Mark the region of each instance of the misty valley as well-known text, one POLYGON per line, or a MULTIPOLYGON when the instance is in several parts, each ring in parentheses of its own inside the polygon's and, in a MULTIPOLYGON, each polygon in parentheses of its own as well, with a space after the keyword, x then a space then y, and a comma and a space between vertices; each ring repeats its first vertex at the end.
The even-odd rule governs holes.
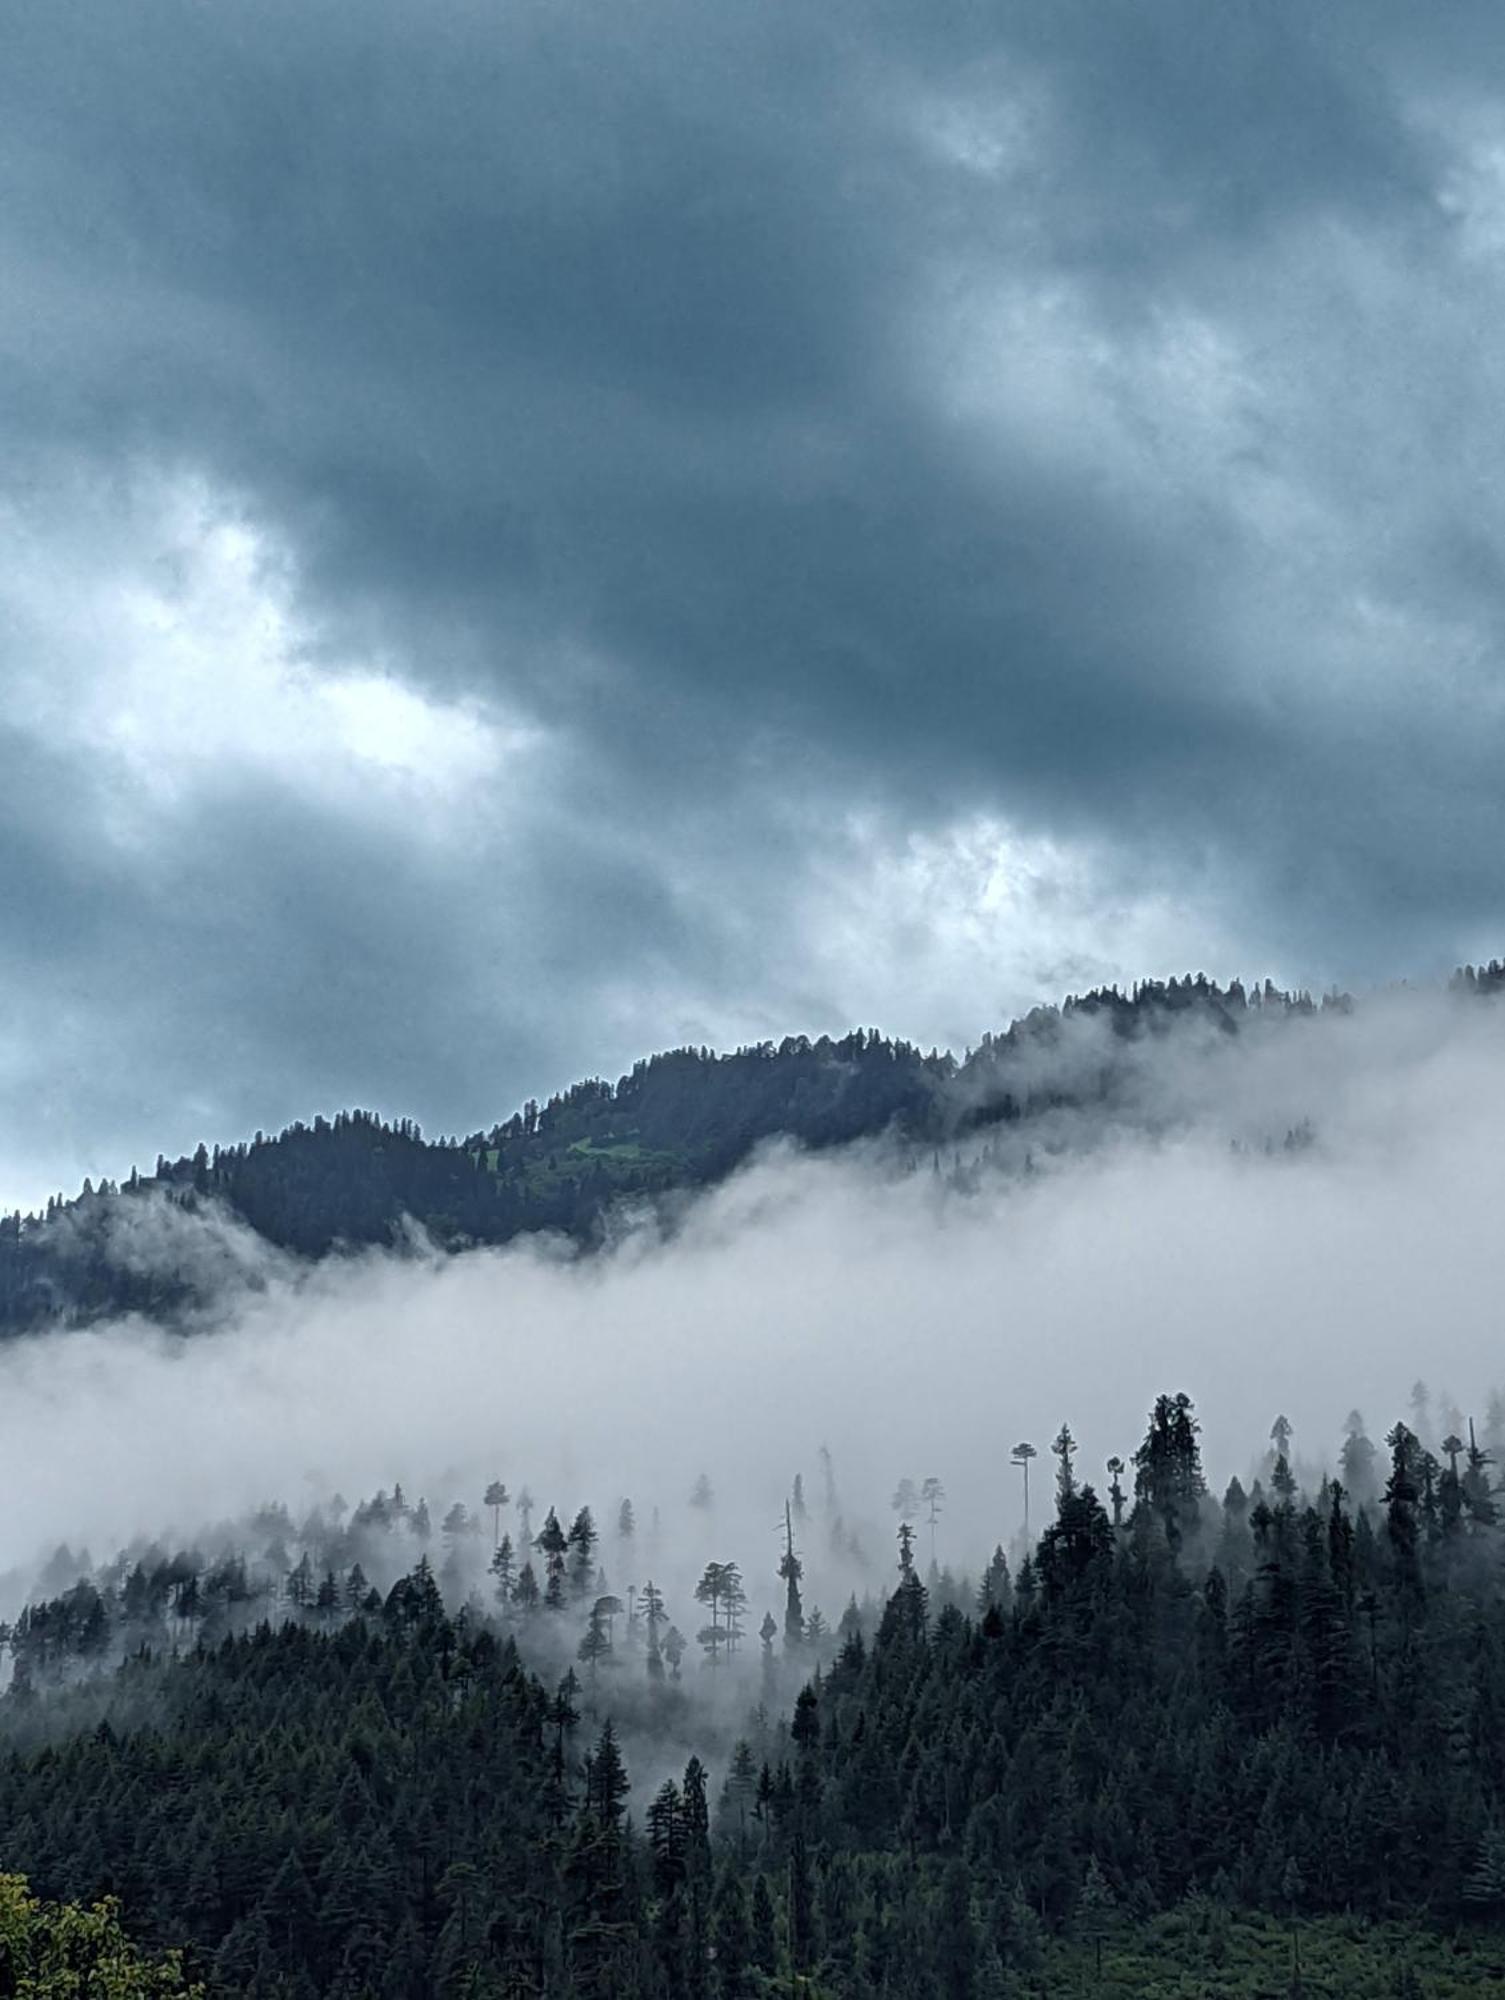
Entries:
MULTIPOLYGON (((138 1544, 92 1574, 62 1550, 12 1630, 0 1839, 10 1863, 63 1898, 117 1894, 144 1936, 187 1944, 195 1966, 229 1992, 885 1993, 1394 1991, 1452 1993, 1504 1975, 1504 1654, 1495 1463, 1505 1447, 1505 1397, 1494 1398, 1485 1437, 1434 1434, 1421 1384, 1380 1449, 1352 1412, 1333 1480, 1298 1478, 1290 1422, 1278 1416, 1257 1478, 1210 1498, 1189 1397, 1160 1396, 1138 1450, 1109 1460, 1100 1500, 1066 1425, 1053 1438, 1044 1528, 971 1575, 933 1552, 950 1534, 942 1481, 897 1483, 893 1561, 855 1540, 827 1454, 812 1504, 796 1474, 776 1563, 697 1558, 725 1538, 707 1475, 671 1508, 562 1511, 499 1478, 441 1515, 399 1489, 293 1516, 274 1504, 182 1551, 138 1544)), ((1026 1477, 1038 1449, 1019 1440, 1009 1457, 1026 1477)))
POLYGON ((962 6, 819 0, 0 0, 0 2000, 1505 2000, 1505 51, 1500 0, 994 0, 962 6))
POLYGON ((86 1983, 57 1991, 369 1996, 855 1996, 1445 1996, 1505 1989, 1505 1401, 1490 1302, 1501 1290, 1496 1139, 1505 1105, 1499 966, 1430 990, 1309 998, 1181 981, 1044 1008, 959 1061, 870 1037, 657 1059, 458 1141, 353 1114, 136 1173, 4 1224, 0 1446, 14 1475, 0 1546, 7 1675, 0 1713, 0 1965, 86 1983))

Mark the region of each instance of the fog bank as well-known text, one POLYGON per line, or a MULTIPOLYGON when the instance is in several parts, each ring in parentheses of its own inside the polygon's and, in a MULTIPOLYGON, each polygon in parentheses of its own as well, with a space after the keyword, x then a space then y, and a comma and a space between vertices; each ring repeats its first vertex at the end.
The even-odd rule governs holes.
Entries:
POLYGON ((1332 1463, 1346 1412, 1358 1403, 1376 1435, 1403 1412, 1415 1377, 1481 1415, 1488 1387, 1504 1375, 1494 1314, 1505 1271, 1505 1038, 1495 1005, 1399 993, 1216 1053, 1171 1038, 1143 1052, 1142 1099, 1165 1110, 1156 1134, 1136 1115, 1078 1124, 1069 1150, 1036 1149, 1032 1169, 956 1177, 953 1156, 907 1160, 884 1148, 813 1158, 775 1147, 686 1209, 673 1233, 627 1218, 611 1248, 585 1259, 539 1240, 453 1256, 375 1254, 299 1270, 220 1216, 204 1223, 221 1264, 242 1272, 211 1329, 185 1338, 136 1323, 30 1337, 0 1351, 0 1449, 13 1474, 0 1530, 0 1570, 24 1566, 62 1539, 104 1558, 139 1532, 191 1532, 264 1499, 354 1498, 399 1480, 438 1512, 499 1476, 564 1514, 588 1502, 608 1531, 622 1494, 671 1530, 702 1470, 718 1496, 698 1557, 738 1560, 751 1581, 772 1575, 782 1503, 797 1472, 818 1499, 821 1445, 830 1448, 842 1510, 882 1577, 890 1563, 895 1482, 939 1476, 949 1494, 936 1542, 941 1561, 976 1566, 1020 1525, 1020 1491, 1008 1451, 1022 1437, 1044 1449, 1064 1418, 1081 1440, 1080 1474, 1100 1484, 1103 1458, 1133 1452, 1155 1393, 1184 1386, 1197 1398, 1210 1476, 1246 1473, 1278 1409, 1294 1422, 1299 1459, 1332 1463), (1260 1142, 1306 1122, 1312 1142, 1292 1149, 1260 1142))

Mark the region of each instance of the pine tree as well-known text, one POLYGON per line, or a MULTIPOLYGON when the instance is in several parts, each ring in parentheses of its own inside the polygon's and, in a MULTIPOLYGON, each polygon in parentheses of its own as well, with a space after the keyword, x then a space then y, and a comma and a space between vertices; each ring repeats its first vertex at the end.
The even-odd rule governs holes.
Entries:
POLYGON ((1385 1440, 1392 1453, 1391 1472, 1384 1491, 1387 1536, 1398 1579, 1407 1597, 1414 1598, 1422 1591, 1418 1535, 1418 1505, 1421 1495, 1421 1450, 1415 1435, 1403 1424, 1396 1424, 1385 1440))
POLYGON ((933 1566, 936 1559, 936 1533, 945 1498, 945 1489, 939 1478, 931 1476, 922 1483, 920 1498, 926 1510, 926 1520, 930 1531, 931 1561, 933 1566))
POLYGON ((902 1520, 898 1531, 899 1553, 898 1565, 901 1577, 906 1579, 914 1575, 913 1550, 914 1531, 908 1521, 902 1520))
POLYGON ((519 1571, 511 1593, 512 1603, 523 1617, 529 1617, 538 1610, 541 1602, 541 1594, 534 1569, 530 1562, 524 1562, 519 1571))
POLYGON ((307 1610, 313 1602, 316 1588, 313 1579, 312 1562, 306 1550, 297 1564, 288 1574, 285 1585, 288 1601, 298 1610, 307 1610))
POLYGON ((667 1898, 680 1886, 684 1876, 685 1827, 681 1797, 678 1786, 672 1779, 666 1779, 646 1808, 644 1823, 651 1861, 654 1888, 661 1898, 667 1898))
POLYGON ((971 1881, 966 1865, 959 1857, 952 1858, 945 1867, 935 1911, 930 1953, 934 1991, 946 2000, 972 2000, 976 1990, 978 1944, 971 1906, 971 1881))
POLYGON ((980 1616, 992 1609, 1006 1616, 1012 1606, 1013 1590, 1007 1559, 1001 1545, 996 1545, 980 1583, 977 1600, 977 1609, 980 1616))
POLYGON ((594 1693, 597 1682, 597 1673, 600 1663, 611 1656, 612 1642, 609 1628, 608 1607, 620 1608, 620 1601, 611 1597, 602 1597, 594 1603, 589 1614, 586 1630, 578 1645, 577 1658, 588 1667, 591 1688, 594 1693))
POLYGON ((484 1494, 483 1505, 491 1509, 493 1514, 493 1548, 499 1547, 502 1539, 500 1524, 501 1509, 509 1503, 510 1495, 504 1482, 498 1479, 494 1479, 488 1483, 484 1494))
POLYGON ((650 1579, 644 1584, 640 1598, 641 1612, 646 1631, 646 1672, 650 1683, 661 1684, 664 1678, 663 1649, 660 1634, 666 1621, 662 1593, 650 1579))
POLYGON ((735 1823, 739 1854, 746 1856, 748 1842, 748 1820, 756 1794, 758 1773, 751 1747, 745 1739, 739 1739, 734 1748, 723 1790, 723 1802, 727 1815, 735 1823))
POLYGON ((1103 1943, 1111 1928, 1115 1911, 1115 1900, 1095 1854, 1089 1860, 1075 1914, 1075 1929, 1094 1949, 1095 1976, 1101 1982, 1103 1943))
POLYGON ((755 1991, 752 1981, 753 1963, 753 1936, 747 1897, 740 1877, 731 1866, 722 1869, 717 1880, 712 1907, 712 1940, 714 1945, 717 1990, 722 2000, 750 2000, 755 1991))
POLYGON ((615 1829, 621 1825, 630 1785, 617 1742, 613 1723, 609 1717, 603 1725, 593 1752, 593 1784, 589 1796, 589 1803, 603 1827, 615 1829))
POLYGON ((1345 1438, 1340 1454, 1341 1482, 1357 1506, 1366 1505, 1376 1497, 1374 1466, 1376 1454, 1374 1445, 1365 1433, 1364 1420, 1358 1409, 1351 1410, 1345 1425, 1345 1438))
POLYGON ((497 1600, 505 1609, 510 1607, 513 1600, 517 1578, 514 1552, 510 1534, 503 1534, 496 1544, 489 1568, 494 1581, 494 1590, 497 1600))
POLYGON ((1062 1501, 1069 1500, 1075 1490, 1074 1457, 1077 1448, 1075 1439, 1068 1424, 1064 1422, 1051 1446, 1052 1454, 1058 1459, 1057 1484, 1058 1507, 1062 1501))
POLYGON ((579 1689, 578 1679, 571 1668, 559 1683, 548 1713, 548 1719, 554 1733, 551 1770, 550 1816, 557 1827, 567 1814, 569 1796, 569 1747, 573 1733, 580 1720, 580 1713, 575 1704, 579 1689))
POLYGON ((581 1507, 566 1537, 569 1554, 569 1594, 578 1601, 589 1595, 596 1580, 594 1552, 599 1537, 589 1507, 581 1507))
POLYGON ((805 1622, 799 1584, 804 1568, 794 1549, 792 1529, 792 1509, 786 1502, 785 1519, 785 1548, 779 1564, 779 1574, 786 1584, 786 1600, 784 1620, 784 1646, 786 1654, 796 1655, 804 1644, 805 1622))
POLYGON ((1466 1467, 1462 1480, 1463 1500, 1475 1531, 1491 1528, 1498 1522, 1498 1508, 1486 1468, 1493 1462, 1491 1455, 1477 1445, 1473 1421, 1470 1420, 1466 1467))
POLYGON ((787 1867, 787 1909, 790 1961, 796 1973, 807 1974, 814 1963, 818 1948, 816 1932, 813 1871, 806 1834, 802 1823, 797 1823, 791 1836, 787 1867))
POLYGON ((739 1630, 737 1619, 746 1601, 739 1570, 733 1562, 713 1562, 708 1564, 695 1590, 696 1600, 710 1608, 711 1622, 696 1635, 712 1667, 718 1666, 724 1654, 734 1652, 739 1630))
POLYGON ((566 1555, 570 1544, 552 1505, 533 1544, 544 1555, 546 1572, 543 1599, 545 1606, 552 1611, 561 1611, 565 1604, 566 1555))
POLYGON ((1110 1474, 1109 1497, 1112 1509, 1112 1520, 1115 1531, 1121 1530, 1126 1496, 1122 1483, 1122 1477, 1127 1467, 1121 1456, 1115 1454, 1106 1460, 1106 1468, 1110 1474))
POLYGON ((750 1954, 753 1967, 767 1979, 772 1979, 779 1970, 779 1956, 777 1914, 766 1876, 760 1871, 755 1877, 752 1890, 750 1925, 751 1937, 750 1954))
POLYGON ((1145 1440, 1136 1453, 1136 1505, 1161 1521, 1170 1547, 1178 1549, 1186 1533, 1196 1527, 1202 1498, 1206 1491, 1197 1441, 1198 1426, 1189 1396, 1182 1392, 1157 1397, 1145 1440))
POLYGON ((681 1792, 685 1839, 685 1890, 687 1921, 685 1945, 686 1993, 695 2000, 707 1992, 710 1960, 711 1858, 705 1767, 693 1755, 686 1764, 681 1792))

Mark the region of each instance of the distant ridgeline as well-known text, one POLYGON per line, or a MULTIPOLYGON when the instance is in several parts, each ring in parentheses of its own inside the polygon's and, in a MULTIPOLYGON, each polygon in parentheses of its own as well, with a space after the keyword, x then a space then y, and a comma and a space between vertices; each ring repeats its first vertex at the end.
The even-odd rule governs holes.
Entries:
MULTIPOLYGON (((206 1280, 147 1242, 131 1211, 144 1194, 164 1195, 189 1212, 213 1200, 280 1250, 313 1259, 341 1248, 392 1243, 409 1217, 444 1248, 503 1243, 526 1231, 557 1231, 589 1244, 613 1203, 714 1184, 762 1142, 783 1135, 813 1149, 891 1133, 921 1147, 1111 1099, 1117 1076, 1110 1051, 1194 1016, 1232 1036, 1253 1016, 1303 1016, 1354 1004, 1346 995, 1324 997, 1190 977, 1069 997, 1062 1006, 1037 1009, 959 1060, 859 1029, 842 1039, 793 1037, 726 1054, 687 1047, 642 1060, 616 1084, 593 1078, 466 1139, 425 1140, 416 1124, 355 1111, 177 1160, 158 1159, 154 1173, 51 1199, 43 1213, 0 1217, 0 1335, 130 1311, 168 1318, 205 1302, 206 1280), (1094 1015, 1112 1030, 1108 1058, 1091 1064, 1049 1061, 1075 1019, 1094 1015)), ((1505 964, 1457 972, 1454 990, 1492 993, 1505 983, 1505 964)))

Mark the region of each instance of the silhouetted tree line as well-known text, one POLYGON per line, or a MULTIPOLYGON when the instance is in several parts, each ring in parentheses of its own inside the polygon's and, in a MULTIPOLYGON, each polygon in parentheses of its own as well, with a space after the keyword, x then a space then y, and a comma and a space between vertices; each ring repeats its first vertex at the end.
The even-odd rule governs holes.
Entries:
MULTIPOLYGON (((654 1553, 636 1548, 633 1502, 620 1501, 611 1556, 621 1573, 618 1596, 602 1561, 602 1535, 588 1504, 569 1515, 550 1505, 534 1533, 537 1505, 525 1485, 514 1496, 499 1478, 488 1483, 478 1512, 456 1499, 436 1525, 425 1498, 409 1501, 400 1484, 349 1507, 338 1495, 297 1522, 281 1503, 265 1504, 236 1526, 216 1529, 212 1552, 139 1543, 95 1571, 63 1545, 45 1565, 42 1589, 67 1586, 32 1600, 0 1635, 12 1658, 11 1692, 18 1698, 64 1687, 129 1657, 212 1646, 264 1623, 300 1622, 325 1631, 358 1615, 375 1615, 415 1559, 430 1564, 446 1601, 525 1639, 531 1657, 579 1663, 594 1695, 601 1669, 630 1667, 637 1682, 658 1693, 679 1680, 692 1645, 674 1619, 692 1624, 693 1643, 712 1670, 739 1658, 747 1639, 748 1592, 737 1562, 713 1558, 678 1605, 653 1579, 654 1553), (693 1626, 693 1607, 703 1608, 706 1622, 693 1626)), ((786 1595, 782 1649, 774 1655, 771 1622, 761 1631, 763 1695, 772 1698, 826 1657, 831 1636, 818 1607, 805 1616, 791 1515, 786 1512, 785 1549, 776 1569, 786 1595)), ((709 1483, 702 1474, 687 1500, 687 1520, 709 1505, 709 1483)), ((832 1544, 843 1557, 851 1547, 838 1518, 832 1544)), ((854 1604, 837 1635, 860 1616, 854 1604)))
MULTIPOLYGON (((345 1246, 390 1244, 410 1218, 445 1248, 507 1241, 526 1231, 557 1231, 589 1244, 613 1203, 714 1183, 769 1137, 788 1136, 814 1149, 893 1132, 921 1147, 1112 1095, 1112 1054, 1078 1072, 1068 1064, 1051 1080, 1040 1065, 1077 1019, 1102 1020, 1116 1042, 1161 1034, 1194 1015, 1232 1036, 1252 1017, 1296 1017, 1353 1005, 1345 995, 1313 996, 1190 976, 1069 997, 1060 1008, 1039 1008, 958 1059, 859 1029, 841 1039, 792 1037, 719 1055, 706 1048, 680 1048, 640 1062, 615 1084, 593 1078, 465 1139, 426 1140, 417 1125, 354 1110, 171 1161, 159 1156, 153 1171, 51 1199, 41 1213, 0 1217, 0 1332, 129 1311, 168 1317, 199 1301, 207 1281, 185 1261, 121 1243, 121 1204, 146 1193, 192 1208, 212 1198, 279 1249, 317 1258, 345 1246)), ((1459 990, 1493 992, 1500 983, 1494 967, 1457 974, 1459 990)))
MULTIPOLYGON (((626 1607, 598 1588, 597 1531, 586 1509, 568 1526, 550 1509, 530 1539, 548 1578, 540 1593, 576 1605, 579 1666, 548 1684, 528 1664, 528 1619, 515 1617, 499 1511, 507 1504, 501 1481, 490 1531, 497 1616, 448 1609, 426 1556, 383 1593, 345 1576, 323 1607, 295 1597, 251 1628, 212 1638, 203 1596, 225 1599, 240 1586, 225 1562, 192 1608, 203 1623, 174 1656, 145 1646, 112 1672, 53 1677, 22 1670, 0 1706, 0 1858, 47 1895, 121 1898, 148 1941, 188 1945, 191 1964, 227 1991, 256 1994, 986 1995, 1112 1991, 1100 1968, 1139 1936, 1208 1970, 1200 1991, 1301 1990, 1302 1935, 1355 1966, 1369 1924, 1404 1923, 1460 1983, 1423 1976, 1391 1947, 1388 1991, 1416 1994, 1488 1990, 1505 1925, 1505 1527, 1493 1455, 1465 1423, 1436 1438, 1423 1390, 1379 1446, 1349 1418, 1338 1478, 1302 1488, 1290 1424, 1276 1418, 1260 1478, 1207 1493, 1194 1410, 1185 1394, 1158 1398, 1138 1450, 1108 1461, 1108 1505, 1085 1478, 1064 1424, 1053 1443, 1055 1503, 1014 1573, 1000 1548, 966 1600, 933 1561, 922 1575, 914 1527, 938 1519, 940 1481, 901 1482, 894 1589, 864 1613, 853 1605, 784 1717, 764 1704, 714 1769, 684 1746, 695 1713, 665 1666, 668 1614, 651 1584, 640 1591, 633 1689, 592 1683, 626 1607), (1213 1984, 1259 1924, 1289 1930, 1291 1984, 1213 1984), (681 1762, 630 1814, 626 1743, 657 1769, 681 1762)), ((17 1625, 17 1667, 41 1648, 85 1664, 102 1649, 98 1603, 81 1585, 17 1625)), ((706 1609, 707 1681, 737 1644, 746 1592, 735 1563, 710 1562, 694 1595, 706 1609)), ((137 1594, 131 1616, 181 1617, 193 1564, 136 1565, 117 1592, 137 1594)), ((784 1643, 792 1658, 810 1643, 790 1505, 777 1574, 784 1589, 784 1643)), ((1366 1972, 1312 1990, 1382 1992, 1366 1972)))
POLYGON ((1505 989, 1505 961, 1491 959, 1486 965, 1466 965, 1455 972, 1450 982, 1450 989, 1472 995, 1489 994, 1505 989))

